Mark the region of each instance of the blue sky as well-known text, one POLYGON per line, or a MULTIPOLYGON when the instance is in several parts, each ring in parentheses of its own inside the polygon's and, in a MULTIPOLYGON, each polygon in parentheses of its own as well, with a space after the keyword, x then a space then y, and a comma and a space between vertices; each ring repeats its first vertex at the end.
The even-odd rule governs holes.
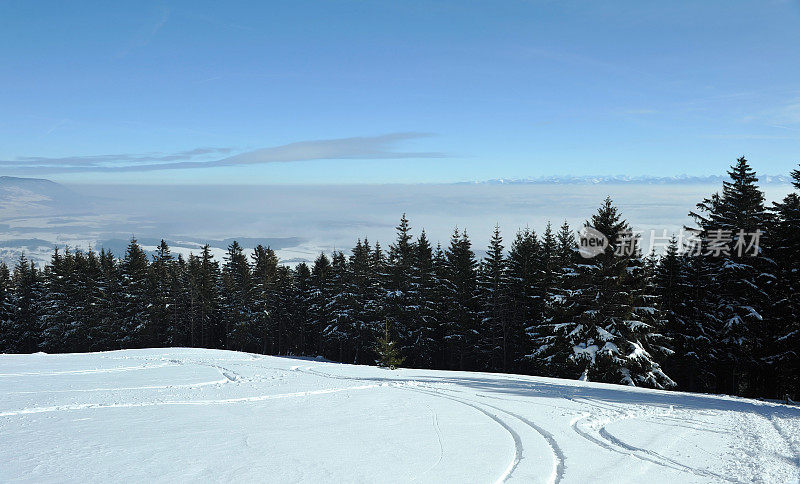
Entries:
POLYGON ((792 1, 615 2, 533 1, 476 2, 472 1, 104 2, 0 1, 0 172, 74 182, 184 183, 332 183, 439 182, 568 174, 691 175, 720 174, 737 156, 746 155, 761 173, 785 174, 800 161, 800 2, 792 1))

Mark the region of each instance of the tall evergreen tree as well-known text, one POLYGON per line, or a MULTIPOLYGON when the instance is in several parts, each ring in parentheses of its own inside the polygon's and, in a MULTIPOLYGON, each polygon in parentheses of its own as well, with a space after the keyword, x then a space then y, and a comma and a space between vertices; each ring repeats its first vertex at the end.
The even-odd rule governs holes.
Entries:
POLYGON ((416 323, 412 328, 411 340, 414 347, 405 363, 409 366, 424 368, 432 368, 437 358, 437 346, 441 345, 440 335, 441 315, 437 305, 437 287, 440 282, 436 273, 433 249, 423 229, 413 246, 415 251, 412 273, 412 285, 414 289, 413 309, 415 314, 414 320, 416 323))
POLYGON ((271 248, 259 245, 255 248, 251 257, 253 261, 253 317, 257 332, 260 336, 262 346, 259 351, 275 354, 284 354, 288 351, 287 330, 286 326, 288 315, 278 311, 279 302, 278 293, 280 289, 278 277, 279 260, 275 253, 271 248))
POLYGON ((43 300, 39 315, 41 326, 41 348, 45 351, 53 353, 71 351, 71 347, 66 343, 67 335, 73 327, 79 324, 77 320, 78 311, 73 311, 73 306, 77 303, 71 290, 71 281, 73 277, 74 261, 69 248, 65 248, 63 255, 57 246, 55 248, 49 264, 44 271, 43 289, 46 296, 43 300))
POLYGON ((200 255, 190 257, 187 269, 189 282, 188 295, 191 314, 188 325, 189 338, 192 346, 196 346, 208 348, 224 348, 224 329, 220 314, 222 305, 221 294, 221 275, 218 261, 215 261, 208 244, 203 247, 200 255))
POLYGON ((652 324, 644 320, 643 314, 657 309, 648 307, 643 311, 637 310, 642 298, 638 292, 641 283, 638 275, 641 265, 637 244, 626 221, 622 219, 613 203, 608 197, 587 224, 602 233, 610 242, 602 253, 577 265, 568 290, 564 295, 565 307, 553 320, 552 331, 545 345, 538 350, 540 354, 558 376, 632 385, 662 388, 675 385, 664 373, 657 360, 661 355, 661 335, 652 324))
POLYGON ((293 274, 297 291, 296 311, 297 318, 293 330, 293 334, 292 338, 295 342, 296 354, 317 356, 314 335, 314 319, 312 315, 312 299, 314 292, 314 287, 312 283, 312 274, 307 264, 303 262, 296 266, 293 274))
POLYGON ((12 340, 12 335, 13 312, 11 302, 13 288, 11 278, 11 274, 9 269, 5 262, 0 261, 0 353, 6 352, 14 342, 12 340))
POLYGON ((222 271, 221 303, 224 316, 223 320, 225 329, 225 348, 242 351, 257 352, 262 346, 259 332, 252 313, 253 290, 251 269, 242 247, 234 240, 228 247, 222 271))
POLYGON ((486 336, 483 342, 485 352, 488 357, 488 368, 494 370, 509 371, 514 355, 509 346, 511 342, 509 327, 511 313, 510 298, 510 289, 508 275, 507 263, 504 252, 503 240, 498 226, 495 227, 486 255, 480 267, 480 280, 479 278, 481 305, 481 325, 486 336))
POLYGON ((417 357, 416 339, 421 323, 417 310, 418 304, 418 288, 415 284, 413 270, 415 266, 415 250, 408 220, 404 213, 396 229, 397 233, 395 244, 390 245, 387 260, 386 320, 392 333, 397 335, 399 339, 399 351, 413 362, 417 357))
POLYGON ((162 239, 153 256, 149 269, 148 300, 148 319, 150 323, 142 342, 145 346, 172 346, 174 334, 173 328, 176 323, 173 303, 175 298, 173 294, 174 286, 173 280, 176 274, 173 265, 173 257, 167 243, 162 239))
POLYGON ((673 351, 664 362, 665 371, 677 384, 679 388, 694 391, 702 391, 713 387, 713 375, 710 370, 710 366, 713 361, 711 338, 703 324, 710 309, 698 304, 705 295, 704 283, 708 280, 703 259, 681 254, 677 239, 673 236, 655 269, 654 278, 655 292, 659 296, 661 309, 665 322, 665 331, 673 351))
POLYGON ((541 299, 538 316, 534 321, 525 328, 529 342, 525 349, 527 366, 529 371, 535 374, 546 375, 550 372, 547 362, 541 358, 540 348, 547 345, 551 325, 554 317, 561 309, 563 301, 562 295, 565 289, 567 271, 571 271, 572 258, 574 246, 574 239, 568 224, 563 224, 558 235, 554 233, 550 222, 548 222, 543 235, 541 243, 539 270, 539 280, 537 284, 537 293, 541 299))
MULTIPOLYGON (((521 368, 522 358, 531 353, 529 334, 538 333, 543 322, 545 305, 543 285, 543 269, 541 244, 535 232, 527 228, 518 232, 511 246, 508 257, 509 313, 508 320, 504 327, 503 338, 505 371, 516 371, 521 368)), ((530 370, 532 360, 528 356, 525 367, 530 370)))
POLYGON ((326 354, 338 361, 350 361, 350 349, 348 341, 353 335, 355 323, 354 313, 355 309, 355 299, 356 295, 353 290, 347 260, 341 251, 335 251, 332 257, 330 271, 327 280, 328 296, 325 301, 328 317, 322 332, 327 348, 326 354))
POLYGON ((31 353, 39 350, 41 342, 41 317, 43 301, 43 283, 41 274, 33 262, 28 260, 23 253, 18 260, 13 272, 12 279, 13 290, 9 302, 9 309, 11 313, 11 322, 7 327, 7 333, 5 337, 8 342, 6 350, 15 353, 31 353))
MULTIPOLYGON (((775 371, 776 389, 774 396, 783 398, 787 396, 795 400, 800 399, 800 345, 800 269, 800 193, 790 193, 780 202, 774 202, 771 210, 774 215, 773 221, 769 227, 770 233, 767 256, 776 263, 776 282, 772 289, 772 308, 769 312, 775 328, 773 340, 765 341, 764 363, 775 371)), ((794 188, 800 191, 800 170, 793 170, 792 175, 794 188)))
POLYGON ((121 348, 121 342, 123 326, 119 323, 122 319, 122 276, 120 270, 120 265, 112 252, 101 249, 99 260, 99 273, 97 281, 96 324, 93 328, 95 350, 108 350, 121 348))
POLYGON ((142 347, 148 343, 147 339, 150 327, 148 304, 149 298, 149 282, 148 271, 149 265, 147 256, 135 238, 132 238, 127 248, 125 256, 121 264, 121 290, 120 301, 121 331, 120 343, 123 348, 129 348, 142 347))
POLYGON ((449 350, 448 366, 453 369, 463 370, 481 368, 485 368, 487 362, 483 360, 479 351, 482 334, 478 311, 477 272, 477 262, 466 230, 460 233, 456 229, 451 239, 450 245, 446 251, 446 277, 444 281, 446 293, 446 338, 449 350))
POLYGON ((328 302, 332 296, 331 265, 330 259, 322 252, 315 261, 311 273, 311 289, 309 297, 309 307, 310 327, 309 336, 311 336, 311 340, 307 342, 309 350, 318 355, 322 355, 325 351, 325 342, 322 336, 323 332, 329 325, 332 319, 331 308, 328 302))
POLYGON ((350 339, 349 344, 352 350, 352 361, 357 364, 370 361, 373 350, 371 346, 374 341, 378 322, 375 317, 373 275, 371 260, 371 250, 368 240, 359 240, 353 249, 349 262, 349 274, 346 291, 347 297, 345 302, 348 306, 350 323, 350 339))
POLYGON ((774 371, 764 358, 769 342, 777 337, 777 329, 768 316, 766 309, 770 304, 770 293, 775 281, 775 269, 770 260, 762 256, 760 246, 766 241, 761 236, 770 220, 764 206, 764 195, 757 185, 758 178, 745 158, 741 156, 728 172, 730 180, 723 182, 722 193, 713 195, 697 205, 698 210, 690 213, 698 224, 698 235, 704 241, 702 255, 710 265, 711 291, 704 296, 712 301, 710 305, 715 308, 708 317, 710 325, 714 325, 714 344, 718 346, 717 377, 720 391, 736 394, 754 395, 763 392, 774 393, 774 371))

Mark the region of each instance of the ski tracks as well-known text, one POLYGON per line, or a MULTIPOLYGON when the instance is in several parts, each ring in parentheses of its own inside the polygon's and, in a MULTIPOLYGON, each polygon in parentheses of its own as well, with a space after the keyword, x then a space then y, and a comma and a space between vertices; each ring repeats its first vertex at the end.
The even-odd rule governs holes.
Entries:
MULTIPOLYGON (((32 407, 13 410, 0 411, 0 417, 13 417, 23 415, 93 409, 132 408, 166 406, 222 405, 321 395, 350 391, 366 390, 383 386, 380 384, 367 384, 279 394, 266 394, 234 398, 188 400, 158 400, 137 402, 87 403, 58 405, 43 407, 32 407)), ((133 367, 119 367, 107 369, 75 370, 71 371, 53 372, 2 374, 0 376, 31 376, 100 373, 158 368, 187 364, 215 368, 225 379, 187 384, 139 386, 135 387, 101 388, 70 390, 49 391, 50 393, 89 392, 135 390, 163 389, 170 388, 191 388, 215 385, 223 385, 227 383, 238 383, 246 379, 236 372, 226 367, 203 361, 191 361, 167 360, 166 362, 154 365, 145 365, 133 367)), ((15 392, 19 393, 39 393, 37 392, 15 392)))
POLYGON ((574 400, 600 411, 594 414, 587 412, 575 417, 570 424, 573 431, 583 438, 596 445, 610 451, 629 456, 663 467, 696 475, 702 477, 737 483, 742 481, 710 471, 689 466, 652 450, 632 445, 612 434, 607 427, 611 423, 626 419, 635 418, 664 417, 671 415, 672 409, 666 412, 658 412, 651 409, 643 409, 639 412, 626 411, 612 404, 584 399, 574 400), (588 429, 582 428, 580 423, 586 421, 588 429), (596 436, 592 434, 596 432, 596 436))
POLYGON ((406 388, 409 390, 451 400, 473 408, 488 417, 499 425, 512 437, 514 444, 514 456, 502 474, 495 481, 495 483, 501 483, 507 480, 518 466, 523 457, 523 446, 521 437, 510 425, 496 415, 482 408, 476 404, 471 403, 464 400, 432 391, 425 390, 418 388, 406 388))
POLYGON ((0 412, 0 417, 10 417, 19 415, 92 409, 129 408, 164 406, 222 405, 250 402, 257 402, 278 399, 330 394, 338 392, 364 390, 382 386, 376 383, 375 385, 364 385, 297 392, 281 394, 270 394, 245 397, 222 399, 192 400, 173 400, 121 403, 91 403, 45 407, 35 407, 11 411, 0 412))
MULTIPOLYGON (((408 385, 399 388, 440 398, 447 399, 472 408, 490 419, 502 428, 511 438, 514 444, 514 454, 503 472, 494 482, 501 483, 511 479, 519 469, 525 458, 525 448, 522 434, 528 433, 511 423, 500 414, 512 417, 524 425, 523 429, 528 428, 538 434, 544 441, 552 453, 552 468, 547 480, 548 484, 558 484, 564 476, 565 466, 565 455, 551 434, 525 417, 493 405, 447 394, 443 392, 448 390, 425 384, 421 384, 411 380, 407 380, 408 385)), ((304 369, 299 367, 292 367, 293 370, 326 378, 341 380, 375 381, 374 379, 364 378, 351 378, 332 375, 317 371, 310 367, 304 369)), ((438 423, 436 423, 437 434, 441 446, 441 438, 439 434, 438 423)), ((527 473, 527 477, 537 474, 536 470, 527 473)), ((530 459, 531 467, 535 469, 535 461, 530 459)))

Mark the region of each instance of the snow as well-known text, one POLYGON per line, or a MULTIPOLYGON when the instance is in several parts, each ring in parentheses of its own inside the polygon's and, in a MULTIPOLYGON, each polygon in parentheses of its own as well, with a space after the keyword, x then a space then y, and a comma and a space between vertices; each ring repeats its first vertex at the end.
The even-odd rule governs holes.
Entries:
POLYGON ((273 357, 226 351, 191 349, 149 349, 86 354, 48 355, 0 355, 0 481, 103 481, 434 482, 796 482, 800 476, 800 408, 746 399, 661 391, 588 382, 513 375, 402 369, 395 371, 314 360, 273 357))

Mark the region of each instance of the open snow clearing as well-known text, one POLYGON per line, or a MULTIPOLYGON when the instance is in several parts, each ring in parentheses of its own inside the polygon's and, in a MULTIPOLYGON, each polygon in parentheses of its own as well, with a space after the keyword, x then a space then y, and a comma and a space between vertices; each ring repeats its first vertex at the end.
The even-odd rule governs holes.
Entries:
POLYGON ((800 408, 746 399, 660 391, 595 383, 501 374, 379 368, 203 349, 148 349, 86 354, 0 355, 0 481, 108 481, 451 482, 797 482, 800 478, 800 408))

